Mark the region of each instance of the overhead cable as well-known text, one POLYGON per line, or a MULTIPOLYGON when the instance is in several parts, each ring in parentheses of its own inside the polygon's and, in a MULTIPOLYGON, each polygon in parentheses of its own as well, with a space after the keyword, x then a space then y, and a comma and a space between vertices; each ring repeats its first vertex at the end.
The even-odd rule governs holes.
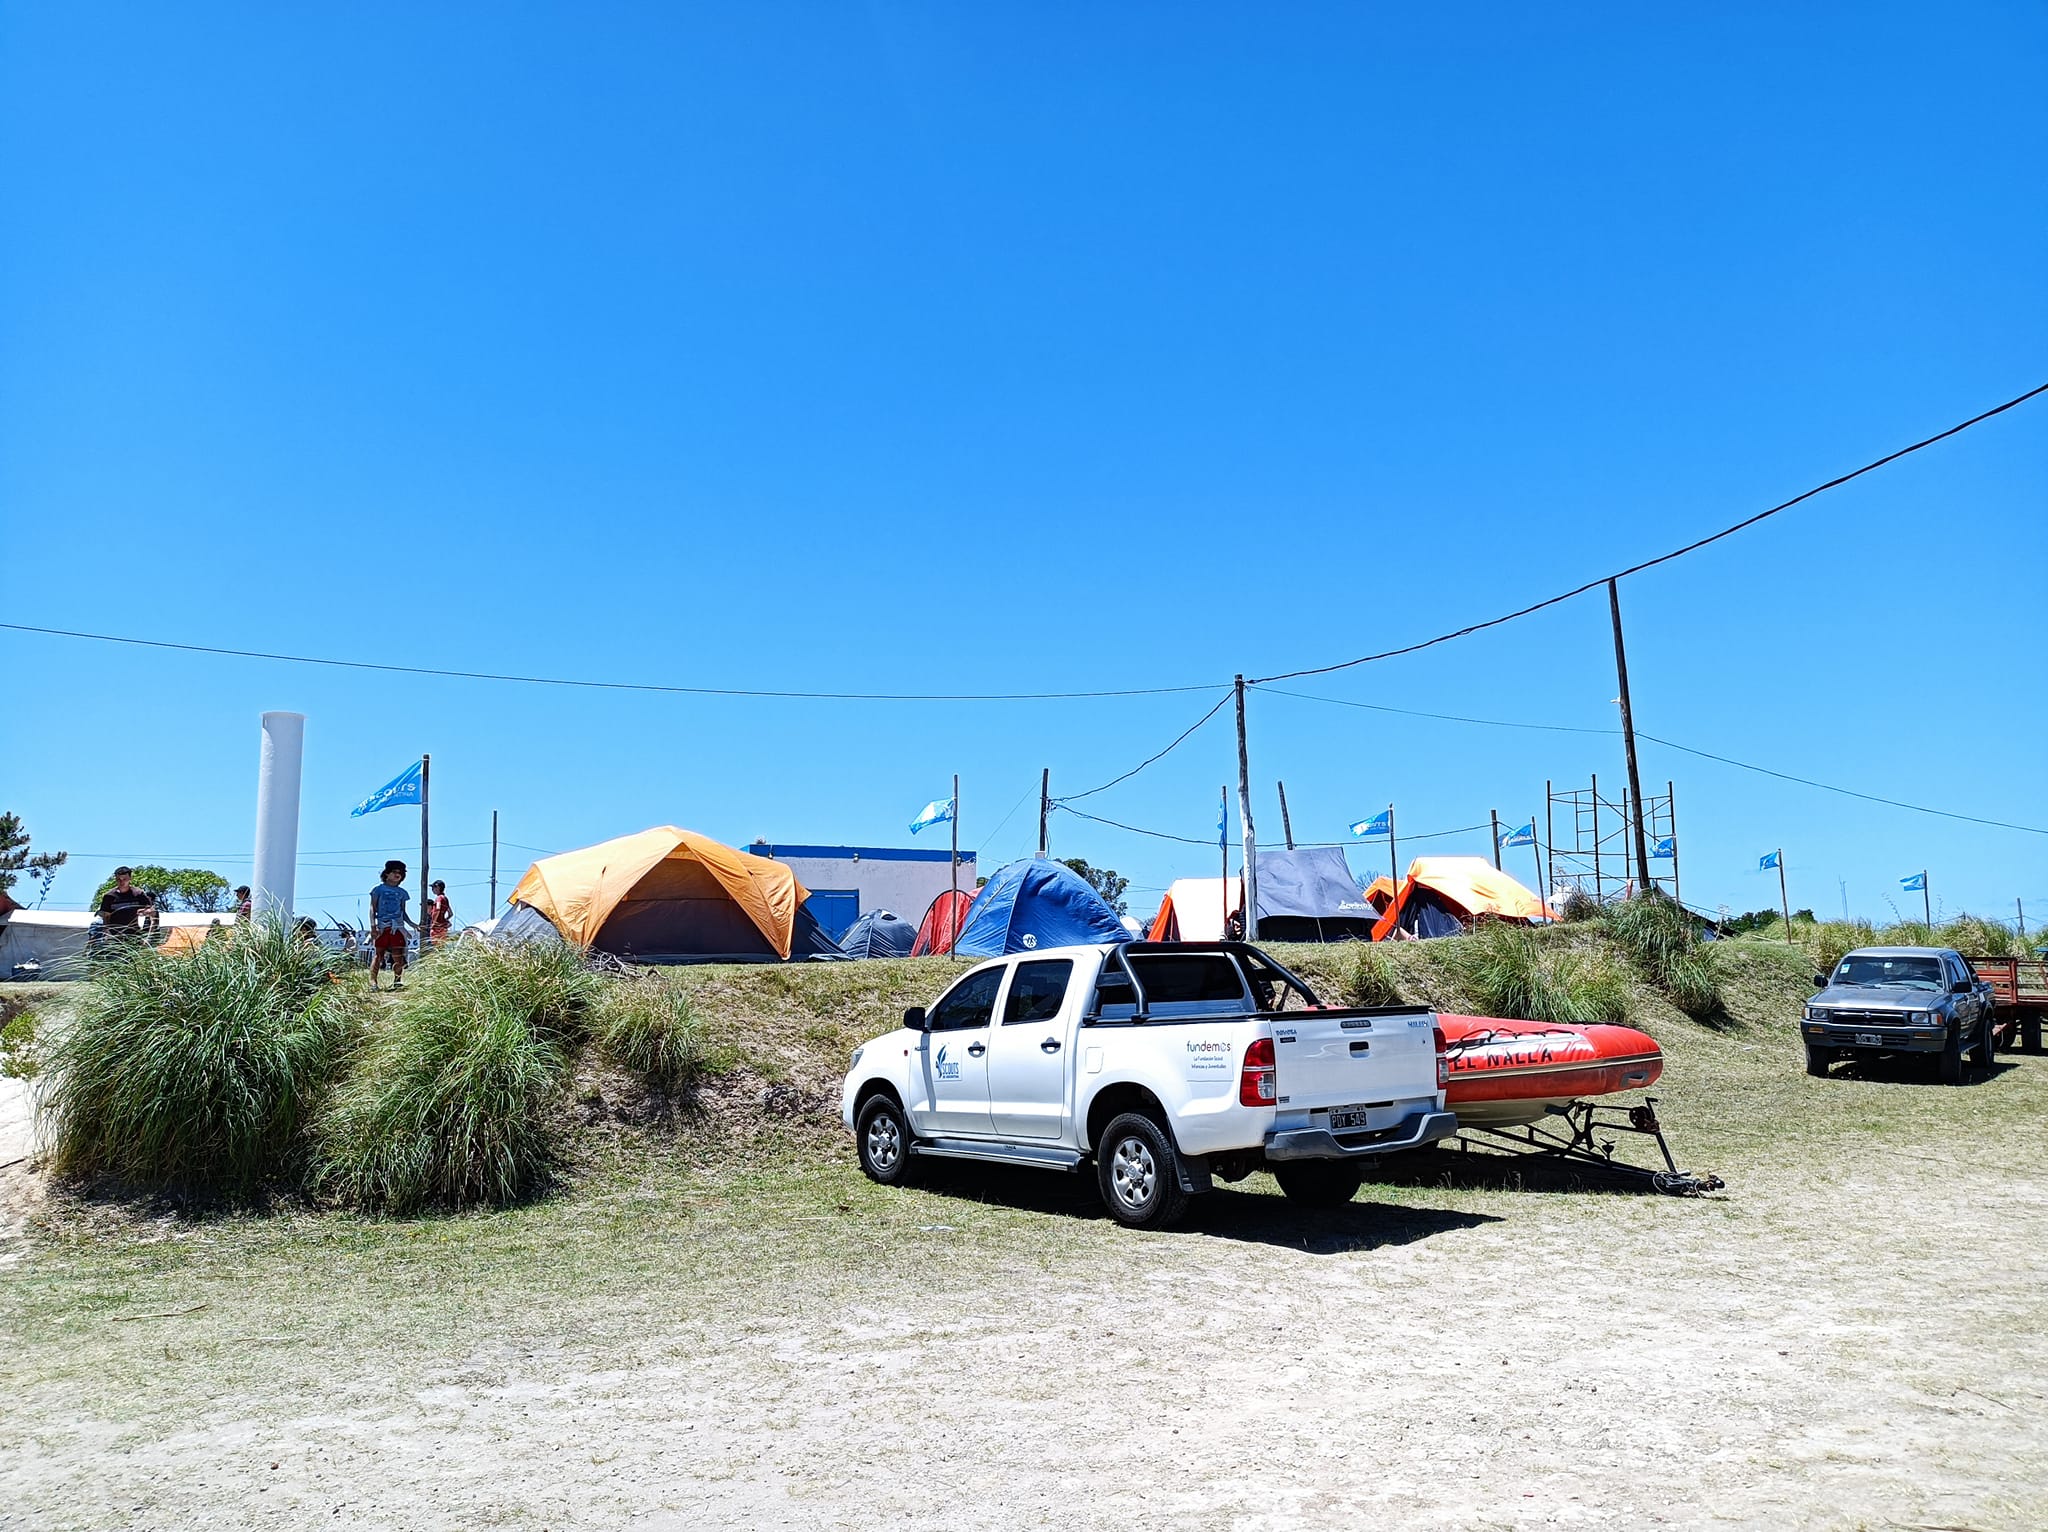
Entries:
POLYGON ((1232 699, 1233 692, 1226 689, 1213 706, 1165 747, 1122 774, 1099 786, 1079 793, 1065 795, 1051 800, 1062 805, 1099 794, 1133 777, 1168 754, 1206 724, 1232 699))
POLYGON ((1255 685, 1342 670, 1419 651, 1496 627, 1560 604, 1615 580, 1661 565, 1708 546, 1827 491, 1944 440, 2048 392, 2048 384, 2043 384, 1944 430, 1816 486, 1792 498, 1671 551, 1591 580, 1571 589, 1497 617, 1401 647, 1326 665, 1298 669, 1249 680, 1255 685))

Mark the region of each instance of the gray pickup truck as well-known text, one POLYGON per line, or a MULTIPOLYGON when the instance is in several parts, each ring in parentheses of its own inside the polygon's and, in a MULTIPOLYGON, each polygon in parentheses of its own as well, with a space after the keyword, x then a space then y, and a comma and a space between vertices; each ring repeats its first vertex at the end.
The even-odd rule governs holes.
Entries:
POLYGON ((1848 952, 1829 975, 1814 976, 1821 989, 1804 1008, 1802 1027, 1808 1075, 1823 1076, 1837 1059, 1858 1052, 1937 1053, 1943 1082, 1954 1086, 1963 1083, 1965 1049, 1979 1069, 1991 1066, 1996 1048, 1996 1021, 1992 989, 1955 950, 1926 947, 1869 947, 1848 952))

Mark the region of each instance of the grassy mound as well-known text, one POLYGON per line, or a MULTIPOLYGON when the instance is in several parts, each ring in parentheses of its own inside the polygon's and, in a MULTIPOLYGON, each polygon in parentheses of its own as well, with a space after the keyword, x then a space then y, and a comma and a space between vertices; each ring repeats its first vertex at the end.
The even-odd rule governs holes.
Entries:
POLYGON ((643 1079, 649 1087, 669 1095, 697 1085, 713 1058, 698 1009, 687 990, 666 973, 643 971, 620 978, 608 985, 592 1016, 590 1030, 597 1053, 607 1062, 643 1079))
POLYGON ((505 947, 467 941, 434 954, 405 998, 375 1027, 319 1123, 318 1186, 359 1206, 396 1212, 509 1204, 544 1187, 558 1161, 555 1116, 586 1021, 607 982, 586 968, 579 950, 554 942, 505 947))
POLYGON ((1657 891, 1606 906, 1599 917, 1608 936, 1636 965, 1648 981, 1667 996, 1677 1008, 1695 1021, 1714 1025, 1726 1019, 1728 1011, 1720 992, 1716 960, 1712 946, 1701 939, 1696 921, 1673 900, 1657 891))
POLYGON ((180 955, 164 957, 141 945, 114 951, 95 964, 94 978, 44 1041, 42 1108, 52 1125, 51 1169, 60 1175, 107 1176, 140 1187, 239 1197, 291 1175, 302 1158, 302 1129, 362 1023, 362 997, 332 981, 329 956, 273 922, 242 927, 180 955))
POLYGON ((1467 935, 1447 944, 1443 957, 1460 986, 1474 1000, 1477 1013, 1572 1025, 1620 1022, 1630 1017, 1628 985, 1609 955, 1596 945, 1555 940, 1555 934, 1500 922, 1484 922, 1467 935))

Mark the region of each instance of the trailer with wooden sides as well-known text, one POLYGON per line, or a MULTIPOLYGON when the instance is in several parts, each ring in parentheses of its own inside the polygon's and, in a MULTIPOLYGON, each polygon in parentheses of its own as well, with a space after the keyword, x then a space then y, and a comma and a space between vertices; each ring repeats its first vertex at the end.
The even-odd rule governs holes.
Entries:
POLYGON ((1968 959, 1975 972, 1992 986, 1995 1011, 2009 1045, 2016 1040, 2018 1046, 2029 1052, 2041 1052, 2043 1019, 2048 1017, 2048 959, 2009 957, 1972 957, 1968 959))

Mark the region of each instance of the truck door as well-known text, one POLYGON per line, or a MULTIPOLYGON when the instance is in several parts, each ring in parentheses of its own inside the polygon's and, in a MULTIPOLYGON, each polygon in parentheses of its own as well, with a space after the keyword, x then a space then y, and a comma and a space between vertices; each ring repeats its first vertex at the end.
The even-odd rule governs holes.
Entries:
POLYGON ((1071 958, 1022 961, 1016 966, 1003 1004, 1000 1022, 991 1032, 988 1065, 989 1105, 995 1133, 1005 1138, 1050 1139, 1061 1135, 1065 1108, 1070 1032, 1065 1003, 1075 967, 1071 958))
POLYGON ((967 975, 929 1011, 919 1062, 930 1110, 918 1129, 934 1134, 987 1134, 991 1130, 988 1057, 993 1014, 1007 966, 998 964, 967 975))

